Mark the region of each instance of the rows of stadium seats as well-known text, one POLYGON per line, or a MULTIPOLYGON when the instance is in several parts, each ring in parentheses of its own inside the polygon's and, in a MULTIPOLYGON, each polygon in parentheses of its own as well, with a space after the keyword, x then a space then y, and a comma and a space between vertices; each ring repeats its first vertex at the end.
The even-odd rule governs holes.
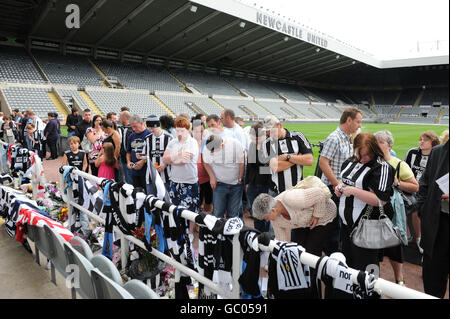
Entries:
POLYGON ((437 103, 442 103, 442 105, 449 105, 448 92, 448 88, 425 88, 424 93, 420 101, 420 105, 431 105, 436 102, 437 103))
POLYGON ((28 55, 22 48, 8 47, 1 47, 0 52, 0 81, 18 83, 45 83, 42 77, 36 68, 35 68, 31 59, 28 55))
POLYGON ((414 107, 410 108, 404 108, 404 109, 401 115, 396 122, 417 123, 423 123, 432 124, 436 122, 438 116, 441 112, 441 107, 414 107))
MULTIPOLYGON (((289 99, 299 101, 307 101, 309 102, 308 98, 302 93, 304 91, 299 90, 298 87, 290 84, 282 84, 272 83, 271 82, 270 87, 273 91, 277 92, 282 96, 287 99, 289 99)), ((335 102, 337 101, 332 101, 335 102)))
POLYGON ((123 86, 128 89, 137 89, 155 91, 170 91, 181 92, 182 90, 180 86, 164 69, 153 66, 152 67, 141 64, 126 62, 121 63, 114 61, 98 59, 94 61, 101 71, 108 77, 116 77, 123 86))
MULTIPOLYGON (((273 114, 282 119, 337 119, 348 104, 357 103, 366 118, 379 118, 389 121, 395 119, 402 106, 417 103, 428 106, 437 101, 448 106, 448 92, 446 88, 438 89, 410 89, 386 91, 333 91, 322 89, 301 87, 291 83, 281 83, 213 74, 208 72, 177 69, 167 70, 161 67, 129 62, 120 62, 107 59, 92 60, 96 67, 92 65, 87 56, 73 55, 63 56, 54 52, 33 50, 31 54, 35 57, 38 64, 68 106, 75 101, 82 109, 90 108, 77 89, 84 89, 103 113, 115 111, 126 105, 139 114, 153 113, 157 115, 168 111, 149 94, 153 93, 174 114, 183 111, 192 115, 200 111, 209 114, 219 114, 225 108, 233 109, 237 115, 246 118, 262 118, 269 114, 273 114), (116 77, 127 90, 103 88, 101 83, 104 74, 110 78, 116 77), (183 85, 191 89, 195 94, 184 92, 183 85), (60 85, 71 85, 75 88, 60 87, 60 85)), ((42 83, 43 79, 33 63, 29 54, 22 48, 0 47, 0 82, 42 83)), ((405 108, 398 121, 411 121, 418 118, 422 121, 436 121, 439 114, 431 113, 424 119, 419 110, 405 108)), ((54 107, 46 94, 40 94, 41 98, 36 100, 39 112, 46 114, 49 110, 54 111, 54 107)), ((6 95, 11 107, 27 108, 30 101, 25 94, 26 101, 19 103, 17 96, 6 95)), ((448 108, 440 121, 448 121, 448 108)))
POLYGON ((47 118, 47 114, 50 112, 58 112, 55 106, 49 97, 48 94, 52 89, 40 88, 16 87, 9 87, 2 89, 10 105, 11 109, 19 109, 23 111, 27 109, 32 109, 36 115, 42 118, 47 118))
POLYGON ((225 77, 226 80, 234 86, 236 87, 242 92, 248 96, 255 98, 275 99, 278 98, 277 94, 269 88, 260 82, 255 80, 249 79, 237 78, 229 77, 225 77))
POLYGON ((193 87, 201 93, 209 96, 216 95, 239 96, 238 92, 230 85, 217 75, 204 72, 198 72, 183 70, 179 70, 173 69, 169 71, 174 74, 178 79, 182 80, 184 84, 188 87, 193 87))
POLYGON ((68 55, 64 56, 56 53, 38 50, 39 51, 32 51, 33 54, 40 66, 51 82, 57 84, 67 84, 76 85, 81 87, 90 86, 101 86, 100 82, 102 78, 90 64, 85 56, 68 55))
POLYGON ((73 104, 73 100, 75 100, 78 105, 82 110, 89 109, 91 108, 89 106, 79 93, 79 91, 75 89, 59 88, 57 90, 61 97, 65 100, 67 105, 69 105, 73 104))
POLYGON ((263 118, 270 114, 266 110, 254 103, 253 99, 249 97, 248 98, 242 97, 234 97, 218 96, 214 96, 215 100, 222 106, 225 108, 233 110, 237 116, 240 116, 244 118, 263 118))
POLYGON ((105 114, 109 112, 119 112, 121 107, 126 106, 130 108, 131 113, 141 115, 144 117, 151 114, 159 116, 167 113, 155 100, 150 94, 141 93, 137 93, 130 90, 129 91, 119 90, 96 90, 87 88, 86 92, 91 98, 100 110, 105 114))

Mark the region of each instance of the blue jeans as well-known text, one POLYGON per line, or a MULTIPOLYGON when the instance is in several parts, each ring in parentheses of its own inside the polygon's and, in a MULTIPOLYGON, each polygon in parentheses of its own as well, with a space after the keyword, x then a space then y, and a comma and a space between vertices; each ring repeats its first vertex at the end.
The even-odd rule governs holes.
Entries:
MULTIPOLYGON (((248 184, 247 195, 247 197, 249 210, 252 215, 252 211, 251 209, 254 201, 257 196, 262 193, 268 193, 269 191, 269 187, 268 185, 266 186, 248 184)), ((269 232, 270 226, 270 221, 256 219, 255 217, 254 222, 254 228, 262 232, 269 232)))
POLYGON ((227 212, 227 218, 239 217, 242 206, 242 197, 243 185, 241 184, 234 185, 218 182, 215 190, 213 190, 213 205, 214 207, 213 212, 216 217, 220 218, 224 218, 225 212, 227 212))
POLYGON ((124 182, 128 184, 133 185, 133 183, 131 173, 129 169, 128 170, 126 161, 124 162, 121 161, 121 167, 122 169, 120 171, 121 175, 119 179, 119 180, 123 180, 124 182))

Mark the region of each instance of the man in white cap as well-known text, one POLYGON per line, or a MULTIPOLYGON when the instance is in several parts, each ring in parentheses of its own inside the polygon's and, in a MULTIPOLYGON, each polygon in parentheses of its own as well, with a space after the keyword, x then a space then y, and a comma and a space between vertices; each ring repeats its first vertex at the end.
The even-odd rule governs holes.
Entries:
POLYGON ((278 194, 284 191, 288 188, 295 185, 303 179, 303 166, 313 166, 313 153, 310 144, 305 136, 299 132, 291 132, 284 128, 281 122, 274 116, 270 115, 264 119, 263 130, 270 133, 270 137, 263 143, 263 155, 266 162, 268 162, 272 172, 273 191, 278 194))

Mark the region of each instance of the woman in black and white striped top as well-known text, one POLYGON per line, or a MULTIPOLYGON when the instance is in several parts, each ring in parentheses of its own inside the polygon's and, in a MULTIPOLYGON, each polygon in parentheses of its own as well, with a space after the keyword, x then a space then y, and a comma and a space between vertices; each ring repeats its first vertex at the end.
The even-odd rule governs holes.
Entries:
POLYGON ((371 133, 361 133, 354 139, 354 156, 350 158, 343 163, 340 177, 340 183, 335 187, 335 193, 340 199, 338 210, 342 223, 341 237, 343 254, 346 256, 348 266, 361 270, 365 270, 368 265, 373 264, 378 265, 378 249, 364 249, 356 246, 351 242, 350 234, 353 228, 357 226, 361 216, 365 213, 369 206, 373 206, 373 210, 371 218, 379 218, 378 198, 384 206, 384 210, 387 216, 392 219, 394 211, 390 202, 390 197, 393 193, 393 185, 395 174, 395 169, 384 160, 384 156, 382 151, 378 145, 375 136, 371 133))

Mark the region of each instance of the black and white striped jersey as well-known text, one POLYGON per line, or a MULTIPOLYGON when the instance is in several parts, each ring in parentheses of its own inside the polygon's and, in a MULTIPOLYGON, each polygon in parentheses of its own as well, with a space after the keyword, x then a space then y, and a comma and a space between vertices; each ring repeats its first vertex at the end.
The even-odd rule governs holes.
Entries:
MULTIPOLYGON (((395 169, 388 163, 379 159, 364 164, 348 159, 343 163, 340 178, 343 183, 348 186, 353 186, 368 191, 374 192, 380 200, 386 202, 384 206, 384 211, 390 219, 393 215, 393 209, 390 203, 390 197, 393 193, 393 185, 395 174, 395 169)), ((355 196, 346 196, 342 193, 339 204, 339 215, 344 224, 352 227, 356 223, 363 212, 369 205, 355 196)), ((378 216, 379 212, 378 207, 373 207, 373 214, 378 216)))
POLYGON ((119 157, 122 162, 122 163, 126 163, 126 149, 127 141, 129 137, 133 132, 131 126, 119 126, 118 129, 119 134, 121 139, 121 143, 119 157))
MULTIPOLYGON (((276 140, 272 138, 268 138, 263 145, 263 157, 261 160, 262 163, 269 163, 270 159, 283 154, 313 154, 310 144, 306 137, 301 132, 290 132, 286 129, 286 135, 284 139, 276 140)), ((278 173, 272 172, 272 181, 276 187, 275 192, 280 193, 293 186, 294 186, 303 179, 303 166, 299 165, 293 165, 292 167, 278 173)))
POLYGON ((269 257, 268 286, 268 291, 269 297, 273 296, 277 299, 290 298, 297 298, 301 299, 310 297, 310 289, 311 285, 310 270, 309 266, 302 264, 300 257, 305 250, 304 248, 296 243, 291 243, 278 241, 272 251, 269 257))
MULTIPOLYGON (((149 166, 150 162, 155 166, 159 166, 163 164, 162 158, 169 142, 173 138, 164 132, 158 137, 153 134, 148 135, 145 141, 145 145, 142 154, 147 156, 147 162, 146 183, 149 184, 151 183, 150 177, 149 166)), ((169 183, 170 166, 167 166, 162 173, 161 171, 160 175, 164 183, 169 183)))
POLYGON ((416 147, 409 150, 406 155, 404 160, 411 168, 417 181, 419 181, 425 170, 428 161, 429 155, 422 155, 420 148, 416 147))

